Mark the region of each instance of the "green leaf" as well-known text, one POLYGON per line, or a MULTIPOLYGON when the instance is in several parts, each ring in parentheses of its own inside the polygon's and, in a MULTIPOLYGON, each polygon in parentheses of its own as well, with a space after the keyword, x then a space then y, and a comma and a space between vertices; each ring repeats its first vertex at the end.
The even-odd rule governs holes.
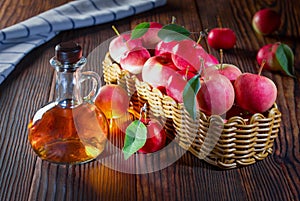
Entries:
POLYGON ((148 30, 150 26, 150 23, 148 22, 145 22, 138 24, 132 31, 131 35, 131 39, 134 39, 142 37, 148 30))
POLYGON ((188 38, 190 34, 190 32, 183 27, 175 24, 170 24, 163 26, 161 30, 158 32, 158 36, 164 41, 166 42, 175 41, 173 40, 178 41, 183 40, 188 38))
POLYGON ((131 155, 132 155, 136 152, 142 147, 143 147, 146 142, 147 136, 147 127, 139 120, 135 120, 128 126, 126 130, 124 146, 122 152, 123 150, 124 157, 126 161, 131 155))
POLYGON ((200 78, 199 80, 200 74, 196 75, 188 81, 184 89, 183 94, 183 99, 184 105, 186 109, 192 118, 195 120, 197 113, 196 100, 196 96, 199 91, 201 87, 200 78))
POLYGON ((280 44, 277 49, 276 52, 276 58, 282 68, 283 71, 288 75, 294 77, 294 56, 293 52, 289 46, 285 44, 280 44))

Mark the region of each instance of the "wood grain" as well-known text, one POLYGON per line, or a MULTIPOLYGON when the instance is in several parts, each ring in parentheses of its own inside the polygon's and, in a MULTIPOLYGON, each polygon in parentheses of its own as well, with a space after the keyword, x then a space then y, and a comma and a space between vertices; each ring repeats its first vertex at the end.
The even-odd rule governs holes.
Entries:
MULTIPOLYGON (((300 190, 300 149, 299 145, 300 109, 299 65, 300 37, 300 3, 296 0, 283 1, 267 0, 262 1, 248 0, 235 1, 231 0, 219 0, 215 1, 207 0, 169 0, 166 6, 111 23, 75 30, 63 32, 47 43, 34 50, 23 59, 13 72, 0 86, 0 192, 0 200, 6 201, 15 200, 21 201, 30 200, 60 200, 124 200, 128 201, 151 200, 189 200, 193 201, 204 200, 267 200, 273 201, 289 200, 299 200, 300 190), (196 158, 191 153, 186 153, 171 165, 160 170, 146 174, 127 174, 112 169, 97 161, 75 166, 63 166, 49 163, 38 158, 33 152, 27 140, 27 125, 31 116, 40 107, 53 99, 55 79, 53 70, 49 64, 49 60, 54 54, 54 46, 62 41, 75 40, 83 46, 85 56, 89 56, 102 43, 115 35, 110 26, 114 24, 121 33, 130 30, 137 24, 144 21, 157 21, 163 24, 170 23, 172 16, 176 16, 177 22, 193 32, 192 39, 197 39, 201 30, 218 26, 216 17, 220 16, 223 25, 231 28, 237 33, 237 44, 235 49, 225 52, 224 62, 236 64, 245 72, 257 72, 255 57, 259 48, 265 44, 279 41, 289 44, 295 53, 295 78, 288 77, 277 73, 262 72, 274 81, 278 89, 277 103, 283 117, 279 135, 275 142, 273 155, 261 161, 247 167, 229 170, 220 170, 196 158), (255 34, 251 26, 251 18, 256 11, 265 7, 271 7, 279 11, 282 15, 283 24, 280 31, 273 36, 264 37, 255 34)), ((68 2, 67 0, 44 1, 40 0, 33 1, 1 0, 0 5, 0 29, 7 27, 42 12, 68 2)), ((101 74, 100 57, 88 64, 84 70, 93 70, 101 74)), ((218 52, 209 48, 203 40, 201 44, 219 58, 218 52)), ((170 152, 178 153, 182 152, 181 148, 174 146, 170 152)), ((148 166, 142 160, 139 165, 148 166)), ((101 55, 106 52, 94 52, 101 55)))

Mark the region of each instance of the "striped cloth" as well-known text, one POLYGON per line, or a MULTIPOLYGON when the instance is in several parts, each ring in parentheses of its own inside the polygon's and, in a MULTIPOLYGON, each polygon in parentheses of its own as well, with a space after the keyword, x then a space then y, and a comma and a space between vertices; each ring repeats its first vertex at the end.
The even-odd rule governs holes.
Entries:
POLYGON ((166 0, 76 0, 78 1, 73 1, 40 14, 27 20, 6 28, 0 30, 0 85, 4 80, 10 74, 23 57, 33 49, 48 41, 58 34, 61 31, 91 26, 116 20, 149 10, 166 4, 166 0))

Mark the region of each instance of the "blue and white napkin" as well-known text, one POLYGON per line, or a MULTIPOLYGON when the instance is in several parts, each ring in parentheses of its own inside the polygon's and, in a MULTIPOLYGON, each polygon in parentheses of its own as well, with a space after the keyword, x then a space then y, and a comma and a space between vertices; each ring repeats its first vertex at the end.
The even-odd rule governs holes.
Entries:
POLYGON ((6 28, 0 30, 0 85, 4 80, 10 74, 23 57, 33 49, 48 41, 58 34, 61 31, 91 26, 116 20, 140 13, 166 4, 166 0, 76 0, 78 1, 73 1, 40 14, 27 20, 6 28))

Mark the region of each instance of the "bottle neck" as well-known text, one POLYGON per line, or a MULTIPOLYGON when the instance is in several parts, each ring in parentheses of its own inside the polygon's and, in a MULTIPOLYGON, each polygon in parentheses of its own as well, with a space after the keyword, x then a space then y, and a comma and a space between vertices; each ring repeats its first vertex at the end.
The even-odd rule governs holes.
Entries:
POLYGON ((83 99, 81 93, 80 75, 81 73, 79 68, 77 71, 71 72, 65 71, 67 72, 61 72, 57 71, 56 74, 56 90, 55 99, 57 103, 61 106, 65 108, 70 108, 75 107, 83 102, 83 99))
POLYGON ((66 108, 72 108, 77 106, 78 105, 82 104, 83 100, 81 92, 81 70, 86 63, 86 58, 82 57, 77 63, 73 64, 62 64, 58 61, 56 57, 54 57, 50 60, 50 64, 55 68, 56 72, 56 83, 55 96, 55 100, 61 107, 66 108))

